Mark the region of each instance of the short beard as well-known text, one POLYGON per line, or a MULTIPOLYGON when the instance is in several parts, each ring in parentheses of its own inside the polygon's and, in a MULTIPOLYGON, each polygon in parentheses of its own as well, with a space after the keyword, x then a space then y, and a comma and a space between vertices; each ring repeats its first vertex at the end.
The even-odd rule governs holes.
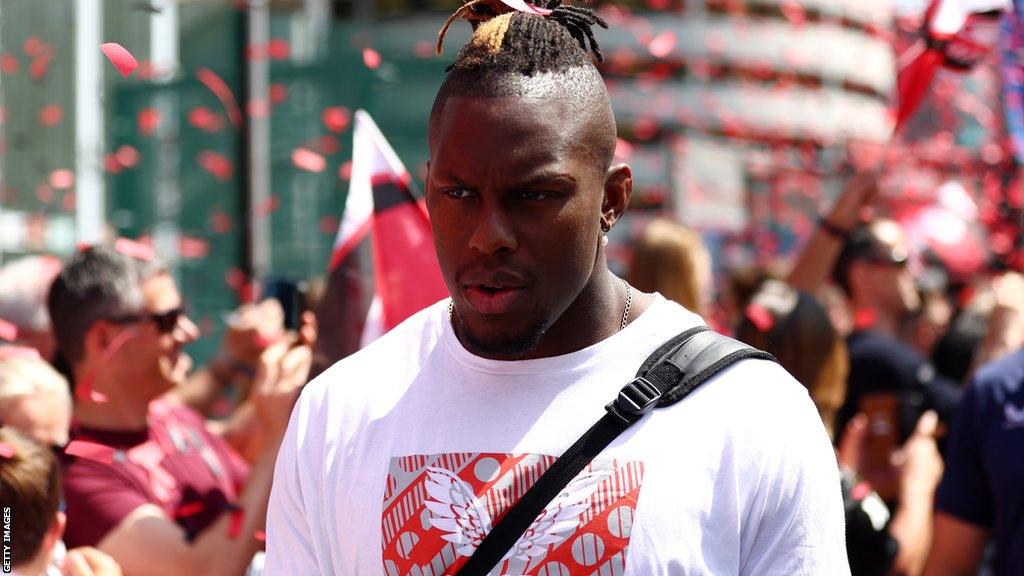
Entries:
POLYGON ((548 327, 544 322, 534 326, 520 334, 514 335, 501 340, 484 340, 477 337, 467 326, 456 309, 454 313, 457 320, 455 324, 458 328, 457 334, 463 339, 465 347, 471 352, 479 356, 488 357, 496 357, 509 360, 516 360, 520 359, 538 346, 548 327))

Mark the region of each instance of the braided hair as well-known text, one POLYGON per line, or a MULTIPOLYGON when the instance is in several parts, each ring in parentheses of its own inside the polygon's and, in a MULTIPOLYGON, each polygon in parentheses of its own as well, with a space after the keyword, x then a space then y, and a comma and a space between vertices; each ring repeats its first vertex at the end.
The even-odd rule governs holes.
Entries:
POLYGON ((500 0, 471 0, 458 9, 447 21, 438 34, 437 53, 441 53, 445 35, 450 25, 461 16, 472 23, 474 30, 473 38, 461 51, 449 71, 473 68, 514 71, 527 75, 539 72, 556 71, 589 63, 587 54, 588 46, 599 62, 604 60, 593 31, 594 24, 608 28, 607 23, 591 8, 562 5, 560 0, 549 0, 538 7, 550 13, 544 15, 515 11, 500 0))
POLYGON ((448 98, 454 96, 521 96, 540 97, 557 95, 571 100, 573 113, 599 118, 598 122, 606 127, 594 141, 595 153, 606 168, 611 162, 615 147, 614 118, 604 82, 590 55, 603 62, 603 56, 593 30, 595 25, 607 28, 607 23, 591 8, 563 5, 561 0, 541 0, 535 13, 518 11, 501 0, 469 0, 453 13, 438 34, 437 51, 441 53, 445 34, 454 21, 461 17, 471 23, 474 32, 472 38, 459 52, 454 62, 448 67, 445 81, 438 93, 431 115, 431 141, 438 114, 448 98))

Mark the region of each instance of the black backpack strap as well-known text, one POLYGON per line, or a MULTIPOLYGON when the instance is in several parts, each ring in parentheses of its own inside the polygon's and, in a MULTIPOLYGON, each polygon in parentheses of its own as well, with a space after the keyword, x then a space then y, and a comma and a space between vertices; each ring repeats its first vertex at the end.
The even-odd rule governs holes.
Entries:
POLYGON ((606 406, 607 412, 569 448, 541 476, 492 528, 459 572, 457 576, 484 576, 494 568, 550 502, 605 448, 630 426, 656 407, 671 405, 683 399, 705 381, 742 359, 751 358, 775 360, 771 355, 702 327, 686 331, 668 341, 649 356, 633 380, 622 389, 617 398, 606 406))

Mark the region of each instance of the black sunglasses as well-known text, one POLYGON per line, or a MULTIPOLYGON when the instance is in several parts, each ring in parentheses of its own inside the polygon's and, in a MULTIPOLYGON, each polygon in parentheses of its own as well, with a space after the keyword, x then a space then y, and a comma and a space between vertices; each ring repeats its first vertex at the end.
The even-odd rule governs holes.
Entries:
POLYGON ((153 322, 157 327, 159 332, 166 334, 172 333, 179 322, 180 318, 186 314, 185 308, 180 306, 162 313, 146 313, 130 315, 112 318, 108 318, 109 321, 116 323, 136 323, 153 322))

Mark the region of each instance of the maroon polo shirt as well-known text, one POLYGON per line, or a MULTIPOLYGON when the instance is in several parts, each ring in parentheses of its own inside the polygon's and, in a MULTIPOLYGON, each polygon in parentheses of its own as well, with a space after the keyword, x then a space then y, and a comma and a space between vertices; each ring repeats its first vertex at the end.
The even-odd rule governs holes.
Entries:
POLYGON ((208 431, 202 416, 189 408, 155 400, 150 406, 149 427, 141 430, 113 432, 72 425, 69 444, 61 458, 67 525, 64 539, 68 547, 94 546, 129 513, 144 504, 155 504, 183 528, 190 539, 207 527, 223 512, 231 509, 249 472, 249 465, 224 440, 208 431))

